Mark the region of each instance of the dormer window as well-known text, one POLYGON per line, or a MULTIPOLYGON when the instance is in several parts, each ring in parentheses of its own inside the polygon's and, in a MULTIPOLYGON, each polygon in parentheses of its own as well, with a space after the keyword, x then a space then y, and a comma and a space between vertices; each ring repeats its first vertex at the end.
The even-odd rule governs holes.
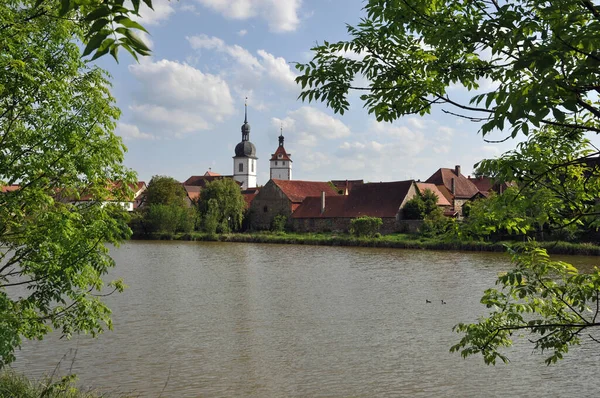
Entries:
POLYGON ((282 154, 278 154, 278 158, 281 159, 282 159, 283 155, 282 157, 282 154))

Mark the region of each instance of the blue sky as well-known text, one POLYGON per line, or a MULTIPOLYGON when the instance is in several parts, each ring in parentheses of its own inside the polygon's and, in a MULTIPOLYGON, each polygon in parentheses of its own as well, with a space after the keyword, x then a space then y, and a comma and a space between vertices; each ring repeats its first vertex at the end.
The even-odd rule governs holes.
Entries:
MULTIPOLYGON (((357 24, 362 14, 363 0, 182 0, 178 1, 154 0, 155 11, 142 10, 142 23, 151 33, 144 38, 150 43, 154 54, 136 63, 125 51, 120 54, 120 65, 108 56, 98 62, 113 75, 113 92, 122 111, 117 130, 128 148, 125 164, 138 172, 139 178, 148 182, 153 175, 168 175, 182 181, 192 175, 200 175, 209 169, 222 174, 232 174, 234 147, 241 139, 240 127, 244 118, 244 98, 248 97, 248 118, 252 127, 250 139, 257 147, 259 186, 268 182, 270 155, 275 151, 281 124, 287 151, 292 154, 294 180, 361 179, 368 181, 391 181, 409 179, 426 179, 439 168, 460 164, 465 175, 472 173, 472 164, 483 158, 496 156, 516 145, 513 140, 501 145, 484 143, 476 125, 444 114, 438 110, 425 117, 409 116, 392 123, 377 123, 363 108, 356 95, 351 96, 351 110, 342 116, 335 114, 320 103, 303 103, 297 99, 300 90, 293 80, 297 73, 292 63, 310 61, 310 48, 317 42, 346 39, 346 24, 357 24)), ((458 99, 468 99, 474 94, 458 87, 451 93, 458 99)))

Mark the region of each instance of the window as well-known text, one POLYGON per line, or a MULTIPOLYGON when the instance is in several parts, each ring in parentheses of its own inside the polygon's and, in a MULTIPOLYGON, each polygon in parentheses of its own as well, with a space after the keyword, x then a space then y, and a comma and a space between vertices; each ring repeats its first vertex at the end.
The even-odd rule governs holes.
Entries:
POLYGON ((284 161, 282 163, 285 167, 285 161, 284 161))
POLYGON ((268 207, 266 206, 264 206, 263 210, 266 214, 268 211, 268 207))
POLYGON ((278 158, 281 159, 282 158, 282 154, 278 154, 278 158))
POLYGON ((254 162, 255 161, 251 160, 251 172, 254 172, 254 162))
POLYGON ((239 166, 239 172, 243 172, 243 163, 240 163, 239 166))
POLYGON ((275 166, 279 165, 278 164, 277 160, 276 162, 275 160, 275 166))

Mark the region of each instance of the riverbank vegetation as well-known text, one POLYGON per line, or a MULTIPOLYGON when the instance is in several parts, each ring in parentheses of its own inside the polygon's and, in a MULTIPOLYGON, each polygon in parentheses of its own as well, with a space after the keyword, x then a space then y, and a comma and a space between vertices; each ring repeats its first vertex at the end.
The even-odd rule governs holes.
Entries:
MULTIPOLYGON (((212 234, 201 232, 179 233, 162 233, 134 236, 134 239, 204 241, 287 244, 370 247, 409 249, 473 251, 504 252, 510 247, 515 248, 525 245, 528 240, 512 241, 508 240, 495 242, 476 240, 450 240, 438 237, 428 237, 419 235, 399 233, 372 237, 359 237, 346 233, 305 233, 283 232, 258 231, 253 232, 218 234, 212 234)), ((600 256, 600 246, 592 243, 581 243, 558 241, 538 242, 538 244, 552 254, 581 255, 600 256)))
MULTIPOLYGON (((114 396, 95 390, 84 390, 75 386, 75 377, 71 376, 65 377, 58 381, 54 381, 50 378, 46 378, 39 381, 34 381, 22 375, 17 374, 11 371, 2 371, 0 374, 0 398, 38 398, 42 397, 47 398, 108 398, 114 396)), ((123 395, 118 395, 119 398, 128 398, 123 395)))

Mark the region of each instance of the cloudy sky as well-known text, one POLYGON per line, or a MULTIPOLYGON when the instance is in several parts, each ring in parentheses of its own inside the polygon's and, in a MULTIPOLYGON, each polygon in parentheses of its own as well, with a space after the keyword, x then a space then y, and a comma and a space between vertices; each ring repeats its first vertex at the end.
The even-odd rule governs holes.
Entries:
MULTIPOLYGON (((154 54, 137 63, 123 51, 119 65, 107 56, 98 63, 110 71, 114 82, 113 92, 122 111, 117 133, 122 136, 128 148, 126 164, 138 172, 140 180, 148 181, 154 175, 168 175, 182 181, 193 175, 200 175, 209 169, 222 174, 232 174, 234 147, 241 139, 240 127, 244 118, 244 98, 248 97, 248 118, 252 127, 250 139, 256 146, 258 159, 258 184, 268 182, 270 156, 276 149, 280 126, 285 137, 285 148, 292 154, 294 180, 362 179, 369 181, 391 181, 409 179, 426 179, 438 168, 461 164, 464 174, 471 174, 473 164, 482 158, 493 157, 515 146, 514 142, 498 145, 484 142, 475 125, 437 111, 425 117, 410 116, 390 124, 376 122, 363 108, 356 95, 351 96, 351 110, 343 116, 337 115, 319 103, 304 103, 297 100, 300 89, 293 81, 297 73, 293 65, 311 60, 310 48, 316 43, 346 39, 346 24, 356 24, 362 15, 363 0, 182 0, 178 1, 154 0, 155 11, 144 10, 142 22, 152 35, 145 38, 151 45, 154 54)), ((452 88, 455 98, 472 96, 460 88, 452 88)))

